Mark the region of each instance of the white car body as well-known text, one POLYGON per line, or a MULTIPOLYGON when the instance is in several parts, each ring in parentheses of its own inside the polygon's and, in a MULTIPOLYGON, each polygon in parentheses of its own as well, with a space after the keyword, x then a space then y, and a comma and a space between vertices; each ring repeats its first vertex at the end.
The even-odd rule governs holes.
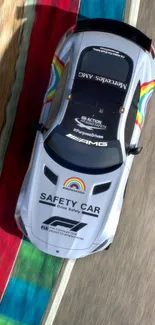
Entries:
MULTIPOLYGON (((20 229, 36 247, 46 253, 59 257, 75 259, 106 249, 113 241, 119 221, 126 186, 134 156, 127 151, 131 147, 137 147, 145 117, 147 104, 152 94, 155 84, 155 70, 154 49, 146 49, 150 40, 143 34, 142 41, 146 44, 139 44, 119 33, 108 31, 106 26, 112 25, 110 20, 97 20, 92 20, 92 26, 87 29, 88 21, 79 23, 77 29, 69 31, 60 42, 56 51, 51 72, 51 76, 39 122, 47 125, 53 101, 53 97, 58 81, 57 77, 61 75, 63 69, 69 62, 69 67, 62 98, 58 112, 48 130, 44 132, 37 132, 30 163, 19 196, 15 213, 15 217, 17 224, 20 229), (86 103, 83 107, 83 114, 79 115, 76 106, 74 111, 74 99, 83 96, 73 90, 74 82, 78 85, 90 85, 92 90, 97 92, 99 87, 103 87, 103 107, 99 108, 96 100, 93 114, 93 106, 85 111, 86 103), (91 59, 91 55, 98 59, 104 54, 103 69, 104 70, 105 59, 117 62, 127 70, 127 82, 122 81, 125 77, 122 70, 120 80, 91 71, 97 69, 97 63, 91 66, 89 71, 77 70, 87 64, 87 60, 91 59), (137 86, 139 92, 136 110, 136 118, 133 125, 133 131, 131 135, 131 140, 127 148, 125 136, 127 119, 137 86), (107 103, 104 108, 104 89, 111 91, 111 97, 113 93, 122 96, 121 102, 112 97, 115 109, 108 114, 110 122, 106 124, 104 118, 108 121, 107 106, 110 111, 110 97, 107 97, 107 103), (111 139, 111 129, 115 134, 115 139, 111 139), (60 65, 57 70, 56 59, 60 65), (118 117, 115 130, 115 120, 118 117), (110 123, 114 123, 113 128, 110 123)), ((117 25, 122 24, 133 33, 140 33, 126 24, 113 21, 117 25)), ((114 68, 110 73, 117 75, 118 71, 114 68)), ((102 107, 102 95, 99 102, 102 107)), ((89 92, 92 102, 94 97, 89 92)), ((85 87, 82 92, 87 92, 85 87)), ((82 106, 78 106, 80 111, 82 106)))

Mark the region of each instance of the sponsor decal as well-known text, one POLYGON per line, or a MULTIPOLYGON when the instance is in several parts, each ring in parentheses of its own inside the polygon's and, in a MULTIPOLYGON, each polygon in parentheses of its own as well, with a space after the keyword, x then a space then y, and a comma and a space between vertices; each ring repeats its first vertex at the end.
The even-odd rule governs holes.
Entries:
POLYGON ((85 192, 86 188, 85 184, 83 180, 77 177, 72 177, 70 178, 69 178, 65 181, 63 185, 63 189, 66 189, 72 191, 83 193, 85 192))
POLYGON ((82 131, 76 128, 74 128, 73 131, 84 136, 90 136, 88 137, 103 139, 104 137, 95 133, 90 133, 82 131))
POLYGON ((78 76, 79 78, 83 78, 91 80, 92 79, 94 79, 94 74, 87 73, 79 71, 78 76))
POLYGON ((104 142, 100 141, 102 142, 94 141, 96 142, 88 140, 77 137, 71 134, 67 134, 66 136, 73 140, 74 140, 78 142, 79 142, 92 146, 102 147, 106 147, 107 146, 107 142, 104 142))
POLYGON ((59 216, 54 216, 47 219, 42 223, 41 228, 43 230, 52 232, 62 236, 66 236, 69 237, 83 240, 85 238, 77 236, 77 232, 78 232, 88 224, 81 222, 73 220, 67 218, 57 217, 59 216))
POLYGON ((139 101, 137 114, 136 117, 136 123, 139 127, 141 131, 143 125, 147 109, 147 104, 148 106, 149 100, 150 100, 155 87, 155 80, 151 80, 151 81, 143 83, 140 88, 140 97, 139 101))
POLYGON ((78 203, 80 202, 76 201, 66 198, 55 196, 50 194, 42 193, 41 193, 39 201, 40 204, 43 204, 55 207, 59 209, 62 209, 67 211, 72 212, 79 214, 81 213, 82 214, 98 218, 100 211, 100 207, 87 204, 83 202, 84 203, 78 203))
POLYGON ((43 224, 48 225, 48 226, 51 225, 55 227, 60 226, 67 228, 68 228, 73 231, 76 232, 77 232, 87 225, 86 223, 81 222, 77 221, 64 218, 60 217, 56 217, 58 216, 54 217, 51 217, 43 222, 43 224))
POLYGON ((127 88, 127 84, 125 84, 122 82, 108 78, 107 78, 100 76, 87 73, 79 71, 81 72, 78 73, 78 77, 84 79, 89 79, 100 82, 103 84, 110 84, 124 90, 128 89, 127 88))
POLYGON ((96 129, 97 130, 106 130, 107 128, 107 126, 103 125, 101 120, 96 120, 96 119, 84 116, 80 117, 82 118, 75 118, 75 120, 77 124, 80 128, 86 128, 87 130, 91 130, 91 131, 96 129))
POLYGON ((93 50, 98 52, 107 54, 123 58, 124 60, 125 56, 121 54, 120 53, 120 52, 116 50, 111 49, 102 47, 98 48, 93 48, 93 50))

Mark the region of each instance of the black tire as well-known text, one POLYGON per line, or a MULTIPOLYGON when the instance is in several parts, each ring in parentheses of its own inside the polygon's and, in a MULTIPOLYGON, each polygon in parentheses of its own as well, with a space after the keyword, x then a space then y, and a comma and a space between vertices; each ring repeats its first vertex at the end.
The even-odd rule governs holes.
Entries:
POLYGON ((109 250, 109 249, 111 245, 110 243, 105 249, 105 250, 109 250))
POLYGON ((123 196, 123 200, 125 197, 127 188, 128 182, 129 181, 127 181, 124 192, 123 196))

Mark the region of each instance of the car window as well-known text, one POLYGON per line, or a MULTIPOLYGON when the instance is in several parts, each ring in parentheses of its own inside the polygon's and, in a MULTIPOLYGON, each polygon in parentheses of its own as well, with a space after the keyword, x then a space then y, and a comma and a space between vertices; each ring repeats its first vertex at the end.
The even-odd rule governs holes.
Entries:
POLYGON ((125 54, 120 52, 113 49, 106 48, 100 47, 91 47, 85 50, 84 51, 81 60, 79 68, 79 71, 86 72, 90 74, 93 74, 121 81, 121 82, 125 82, 130 69, 129 67, 130 63, 125 54))
POLYGON ((68 75, 69 63, 67 63, 63 71, 57 86, 56 89, 51 105, 50 109, 46 126, 48 128, 50 128, 56 117, 60 107, 63 96, 64 91, 67 78, 68 75))
POLYGON ((111 141, 107 144, 107 143, 99 139, 96 142, 92 139, 84 141, 81 137, 76 137, 66 133, 61 124, 55 128, 45 140, 44 147, 46 151, 58 164, 62 165, 67 168, 75 170, 78 172, 97 173, 105 172, 110 169, 116 170, 123 162, 121 145, 119 140, 111 141))
POLYGON ((133 133, 135 125, 136 118, 138 106, 140 93, 140 82, 139 82, 135 91, 130 107, 126 122, 125 131, 125 139, 126 149, 127 149, 131 142, 131 140, 133 133))

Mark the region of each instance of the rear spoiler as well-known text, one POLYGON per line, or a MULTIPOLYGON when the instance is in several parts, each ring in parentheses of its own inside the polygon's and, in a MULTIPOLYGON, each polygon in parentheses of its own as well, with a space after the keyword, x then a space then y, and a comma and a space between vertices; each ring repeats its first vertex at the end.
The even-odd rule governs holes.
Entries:
POLYGON ((119 36, 123 37, 135 43, 144 49, 150 52, 152 40, 139 30, 131 25, 128 24, 120 21, 109 19, 96 18, 94 19, 85 19, 77 22, 77 23, 74 29, 74 33, 90 31, 100 31, 115 34, 119 36))

